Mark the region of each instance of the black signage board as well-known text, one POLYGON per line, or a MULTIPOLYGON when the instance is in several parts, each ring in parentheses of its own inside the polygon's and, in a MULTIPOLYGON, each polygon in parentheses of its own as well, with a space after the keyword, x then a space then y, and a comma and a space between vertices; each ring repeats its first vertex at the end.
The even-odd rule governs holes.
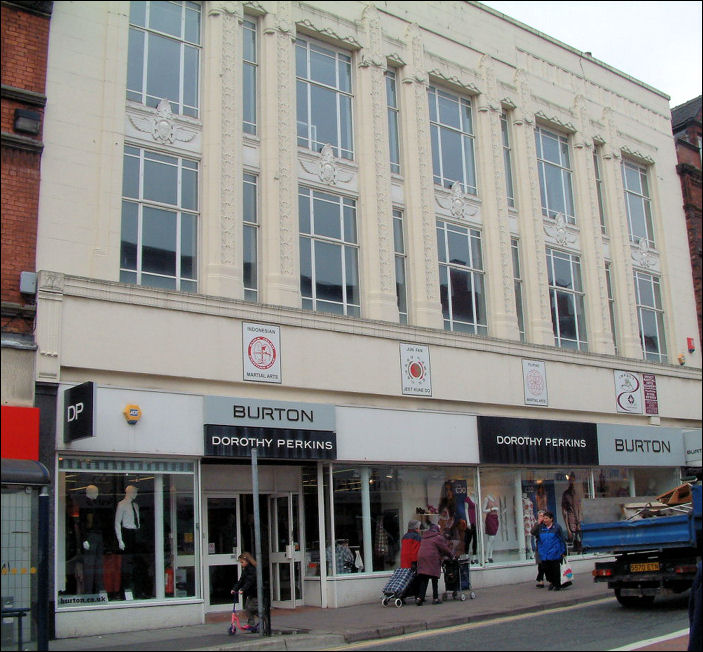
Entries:
POLYGON ((64 407, 63 414, 64 442, 68 443, 78 439, 93 437, 95 433, 94 422, 95 384, 91 382, 85 382, 64 391, 64 407))
POLYGON ((313 460, 336 459, 336 433, 331 431, 243 427, 223 425, 209 425, 204 425, 205 442, 204 451, 206 456, 246 458, 251 458, 251 449, 256 449, 258 459, 313 460))
POLYGON ((599 464, 597 433, 596 424, 573 422, 478 416, 479 451, 481 463, 503 464, 536 466, 540 465, 553 466, 587 466, 599 464))

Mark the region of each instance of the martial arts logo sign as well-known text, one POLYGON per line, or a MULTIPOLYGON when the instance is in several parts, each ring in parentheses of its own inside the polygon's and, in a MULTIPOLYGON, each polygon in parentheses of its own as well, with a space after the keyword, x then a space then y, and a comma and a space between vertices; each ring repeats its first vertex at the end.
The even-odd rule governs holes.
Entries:
POLYGON ((406 395, 427 396, 432 396, 429 350, 427 346, 407 344, 400 343, 401 373, 402 393, 406 395))

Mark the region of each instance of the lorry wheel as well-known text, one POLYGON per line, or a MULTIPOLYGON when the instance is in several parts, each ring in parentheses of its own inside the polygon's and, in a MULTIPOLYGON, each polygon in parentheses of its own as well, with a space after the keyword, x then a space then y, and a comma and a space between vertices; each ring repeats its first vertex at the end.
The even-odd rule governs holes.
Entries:
POLYGON ((619 589, 615 589, 615 597, 620 604, 625 607, 647 607, 653 604, 655 596, 622 596, 619 589))

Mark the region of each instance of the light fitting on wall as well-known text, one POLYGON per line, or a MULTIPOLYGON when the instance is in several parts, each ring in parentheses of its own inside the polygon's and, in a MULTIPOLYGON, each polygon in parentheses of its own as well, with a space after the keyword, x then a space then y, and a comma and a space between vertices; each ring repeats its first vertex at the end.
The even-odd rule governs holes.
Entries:
POLYGON ((14 116, 14 130, 20 132, 26 133, 34 135, 39 135, 41 120, 41 115, 39 112, 23 109, 15 109, 14 116))

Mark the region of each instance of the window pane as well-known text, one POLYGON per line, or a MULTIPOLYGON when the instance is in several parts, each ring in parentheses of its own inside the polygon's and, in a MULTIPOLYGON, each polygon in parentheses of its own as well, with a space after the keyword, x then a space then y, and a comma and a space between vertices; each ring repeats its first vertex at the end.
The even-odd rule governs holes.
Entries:
POLYGON ((451 182, 458 181, 463 184, 464 180, 462 160, 461 135, 457 132, 446 129, 442 129, 440 133, 443 171, 442 171, 445 185, 451 185, 451 183, 447 184, 447 181, 451 182))
POLYGON ((352 117, 351 98, 347 96, 339 96, 340 110, 340 134, 341 138, 340 145, 343 151, 339 154, 342 158, 352 159, 351 152, 353 148, 352 123, 352 117))
POLYGON ((186 22, 185 25, 185 40, 192 43, 200 44, 200 11, 187 9, 185 13, 186 22))
POLYGON ((318 143, 322 144, 329 143, 334 146, 338 145, 337 126, 337 117, 336 94, 333 90, 317 86, 311 86, 311 122, 316 131, 313 135, 313 139, 318 143))
POLYGON ((171 212, 144 206, 143 213, 142 258, 142 269, 147 272, 154 272, 160 274, 175 276, 176 270, 176 214, 171 212))
POLYGON ((312 271, 311 248, 311 242, 310 238, 300 237, 300 276, 301 295, 304 297, 312 297, 312 271))
POLYGON ((139 177, 140 161, 138 157, 126 155, 124 156, 123 173, 123 196, 138 199, 140 198, 139 191, 139 177))
POLYGON ((450 268, 449 272, 451 285, 452 299, 452 307, 453 319, 466 322, 474 322, 474 311, 472 297, 472 284, 470 274, 464 271, 450 268))
POLYGON ((315 198, 313 201, 314 231, 315 235, 325 236, 337 239, 341 239, 341 222, 340 218, 339 205, 315 198))
POLYGON ((133 0, 130 4, 130 15, 129 20, 131 24, 138 25, 143 27, 147 24, 145 23, 146 9, 146 2, 143 0, 133 0))
POLYGON ((547 193, 548 209, 555 212, 564 212, 565 210, 561 170, 551 165, 545 165, 547 193))
POLYGON ((123 201, 122 206, 121 237, 120 267, 133 270, 137 269, 138 217, 138 205, 134 203, 123 201))
POLYGON ((351 68, 350 59, 343 55, 338 55, 338 89, 347 93, 351 92, 351 68))
POLYGON ((301 191, 298 197, 299 209, 299 229, 301 233, 307 234, 311 234, 310 211, 310 197, 306 191, 304 195, 301 191))
POLYGON ((148 159, 144 161, 144 183, 143 198, 151 200, 176 205, 178 204, 177 191, 178 168, 174 165, 165 164, 148 159))
POLYGON ((440 266, 439 272, 440 282, 440 294, 443 316, 445 320, 449 319, 450 314, 449 311, 449 294, 448 268, 444 266, 440 266))
POLYGON ((447 97, 445 94, 440 92, 438 95, 439 115, 439 122, 445 125, 460 129, 461 127, 459 115, 459 108, 457 99, 447 97))
POLYGON ((316 280, 315 289, 317 298, 323 300, 328 300, 343 303, 341 246, 331 244, 324 242, 316 241, 314 245, 315 259, 315 272, 316 280))
POLYGON ((184 47, 184 71, 183 94, 183 104, 196 108, 199 104, 198 99, 199 90, 198 86, 199 74, 199 51, 191 47, 184 47))
POLYGON ((173 4, 169 2, 150 2, 150 28, 177 37, 181 37, 181 17, 182 7, 178 4, 173 4))
POLYGON ((345 247, 345 262, 346 284, 346 303, 359 305, 358 271, 357 254, 356 248, 350 247, 345 247))
POLYGON ((143 71, 144 49, 144 32, 130 27, 129 34, 128 49, 127 88, 140 94, 143 92, 143 71))
POLYGON ((181 206, 186 209, 197 210, 198 206, 198 193, 197 172, 187 169, 182 169, 182 176, 181 191, 182 193, 181 206))
POLYGON ((542 131, 541 146, 542 144, 542 158, 556 164, 561 164, 560 149, 559 140, 549 135, 542 131))
POLYGON ((344 241, 350 243, 356 243, 356 212, 354 208, 350 206, 344 206, 343 210, 344 220, 344 241))
POLYGON ((165 98, 176 102, 180 100, 179 85, 179 75, 180 47, 178 42, 153 34, 149 34, 149 54, 147 66, 147 95, 158 100, 165 98))
POLYGON ((256 123, 256 71, 255 67, 245 63, 243 70, 243 121, 252 125, 256 123))
POLYGON ((466 266, 470 266, 469 246, 467 237, 465 233, 458 233, 452 230, 449 230, 447 236, 449 251, 449 262, 455 264, 460 264, 466 266))
POLYGON ((187 278, 192 279, 196 278, 196 271, 195 266, 197 246, 197 220, 195 215, 183 213, 181 217, 181 276, 187 278))
POLYGON ((310 47, 310 79, 327 85, 333 87, 337 87, 336 78, 336 65, 334 52, 315 47, 310 47))
POLYGON ((257 273, 257 233, 255 228, 248 226, 244 226, 244 287, 254 289, 258 288, 257 273))

